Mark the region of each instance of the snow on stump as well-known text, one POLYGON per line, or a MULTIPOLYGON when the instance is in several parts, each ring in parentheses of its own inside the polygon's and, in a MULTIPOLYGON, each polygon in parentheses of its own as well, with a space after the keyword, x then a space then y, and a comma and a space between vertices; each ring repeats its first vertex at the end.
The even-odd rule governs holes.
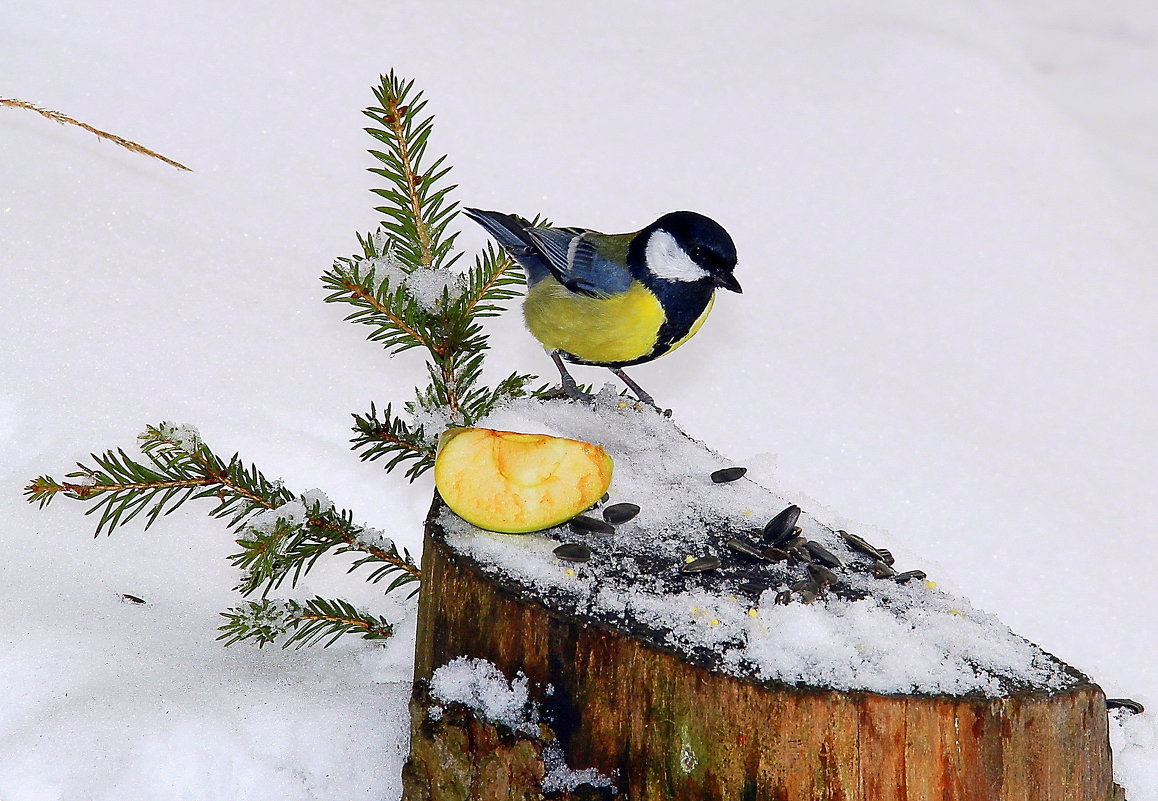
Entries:
MULTIPOLYGON (((459 519, 436 498, 426 525, 412 712, 412 743, 403 778, 405 801, 556 799, 847 801, 1113 801, 1123 797, 1113 782, 1104 692, 1084 676, 960 598, 942 592, 919 571, 896 572, 891 555, 790 508, 791 501, 725 470, 727 462, 654 413, 626 408, 608 392, 595 405, 519 402, 484 422, 498 429, 553 434, 602 444, 616 461, 609 499, 591 518, 623 501, 640 506, 639 514, 608 531, 569 524, 524 536, 485 532, 459 519)), ((618 505, 606 516, 616 521, 634 510, 618 505)))

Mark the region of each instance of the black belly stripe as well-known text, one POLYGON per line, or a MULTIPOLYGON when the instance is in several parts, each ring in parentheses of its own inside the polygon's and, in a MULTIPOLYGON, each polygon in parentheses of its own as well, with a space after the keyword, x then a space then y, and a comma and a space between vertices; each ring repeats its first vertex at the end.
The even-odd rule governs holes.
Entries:
POLYGON ((660 285, 651 287, 660 299, 664 309, 666 318, 659 331, 656 346, 647 359, 653 359, 669 351, 674 344, 682 339, 704 312, 714 292, 714 285, 710 278, 695 282, 656 282, 660 285))

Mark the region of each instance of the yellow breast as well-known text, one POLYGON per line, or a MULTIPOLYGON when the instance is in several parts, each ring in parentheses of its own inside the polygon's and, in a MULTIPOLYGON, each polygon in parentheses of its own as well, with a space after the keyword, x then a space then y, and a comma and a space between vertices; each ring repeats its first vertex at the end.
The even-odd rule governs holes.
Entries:
POLYGON ((628 291, 609 298, 597 298, 574 294, 560 284, 551 276, 530 287, 524 303, 524 315, 528 329, 547 349, 560 350, 573 355, 584 361, 599 363, 629 362, 647 355, 654 347, 665 316, 658 299, 638 282, 634 282, 628 291))

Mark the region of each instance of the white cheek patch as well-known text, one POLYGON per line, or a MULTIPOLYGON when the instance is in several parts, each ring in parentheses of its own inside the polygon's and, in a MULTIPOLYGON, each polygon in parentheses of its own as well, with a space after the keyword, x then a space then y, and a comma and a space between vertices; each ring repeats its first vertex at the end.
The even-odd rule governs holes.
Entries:
POLYGON ((645 255, 648 267, 655 276, 669 280, 686 282, 700 280, 709 276, 709 272, 694 262, 682 248, 671 234, 661 229, 652 233, 647 243, 645 255))

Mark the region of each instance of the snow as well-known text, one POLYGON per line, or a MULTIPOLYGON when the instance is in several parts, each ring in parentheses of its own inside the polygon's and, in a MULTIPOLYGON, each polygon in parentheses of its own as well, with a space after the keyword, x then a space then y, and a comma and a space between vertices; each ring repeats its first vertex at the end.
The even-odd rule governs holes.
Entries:
POLYGON ((1059 690, 1074 685, 1075 677, 1056 660, 965 599, 936 589, 936 582, 913 580, 903 584, 863 573, 871 560, 852 551, 826 523, 805 511, 796 521, 802 536, 819 543, 844 564, 834 570, 851 594, 843 598, 835 590, 812 605, 776 603, 777 593, 808 576, 803 566, 770 565, 751 571, 752 560, 720 547, 733 535, 759 546, 764 523, 797 499, 775 495, 746 478, 715 485, 710 474, 729 465, 724 458, 687 438, 671 420, 646 407, 637 410, 607 385, 593 403, 514 401, 479 423, 490 428, 569 437, 602 445, 615 461, 609 501, 628 501, 641 507, 640 513, 609 536, 577 534, 564 525, 531 536, 501 535, 479 529, 446 510, 438 518, 453 549, 473 556, 486 571, 519 583, 534 596, 564 610, 649 628, 657 639, 694 660, 704 649, 724 656, 720 667, 735 675, 785 683, 896 694, 979 694, 996 697, 1027 686, 1059 690), (579 568, 558 560, 552 552, 559 542, 585 542, 594 556, 579 568), (707 575, 682 576, 682 567, 705 554, 721 557, 722 568, 707 575), (754 593, 744 585, 754 580, 765 583, 754 593))
POLYGON ((573 791, 584 784, 594 788, 610 788, 612 793, 616 793, 616 787, 611 777, 602 774, 594 768, 574 769, 566 764, 565 757, 557 742, 550 742, 544 750, 543 757, 547 771, 542 783, 542 791, 548 792, 573 791))
POLYGON ((306 505, 300 500, 291 500, 274 509, 265 510, 256 514, 246 522, 246 527, 256 533, 263 535, 272 535, 281 523, 288 531, 297 531, 306 522, 307 516, 306 505))
POLYGON ((1116 710, 1110 713, 1110 738, 1115 760, 1114 769, 1116 781, 1131 791, 1130 800, 1138 795, 1148 799, 1149 788, 1158 786, 1158 760, 1154 757, 1158 748, 1158 724, 1152 714, 1134 714, 1116 710), (1137 788, 1141 792, 1133 792, 1137 788))
POLYGON ((315 510, 319 513, 325 513, 333 508, 333 503, 325 492, 318 488, 311 488, 302 493, 302 501, 306 508, 312 512, 315 510))
POLYGON ((835 598, 818 605, 775 605, 768 593, 762 598, 758 615, 750 618, 746 656, 758 667, 760 677, 792 682, 891 693, 939 692, 959 695, 975 692, 989 696, 1001 695, 1004 688, 996 677, 1010 677, 1031 685, 1060 688, 1072 682, 1039 648, 1012 635, 996 618, 971 608, 967 601, 942 595, 931 596, 918 584, 897 590, 927 597, 909 598, 907 605, 888 604, 872 599, 851 601, 835 598))
POLYGON ((519 675, 509 682, 498 667, 487 660, 459 657, 435 670, 430 679, 430 691, 432 699, 446 704, 460 703, 477 712, 486 720, 504 725, 513 730, 535 737, 539 736, 538 716, 529 699, 526 676, 519 675))
MULTIPOLYGON (((818 517, 865 536, 1091 676, 1111 694, 1158 705, 1155 495, 1154 265, 1158 184, 1158 109, 1150 78, 1158 69, 1158 10, 1132 1, 810 3, 765 10, 684 0, 663 7, 594 2, 580 18, 522 1, 447 8, 427 3, 68 3, 33 1, 0 8, 1 90, 139 141, 194 168, 185 174, 21 110, 0 108, 0 337, 0 482, 6 491, 0 595, 8 614, 0 656, 0 797, 14 801, 77 798, 396 799, 406 739, 413 607, 345 574, 346 563, 319 563, 296 594, 338 595, 398 622, 397 641, 340 643, 328 651, 220 648, 217 612, 235 604, 230 535, 196 508, 94 541, 91 520, 65 498, 41 512, 19 499, 29 477, 64 473, 94 450, 126 446, 146 423, 187 420, 224 456, 236 451, 295 488, 322 486, 337 505, 417 553, 430 479, 408 484, 349 453, 349 413, 408 399, 425 370, 407 355, 391 361, 321 300, 320 273, 377 225, 363 116, 376 75, 392 67, 420 81, 438 118, 431 153, 450 152, 462 202, 608 230, 632 230, 677 207, 698 210, 725 224, 738 244, 743 295, 722 297, 704 330, 672 356, 629 371, 694 436, 818 517)), ((1115 727, 1115 769, 1133 801, 1158 801, 1158 754, 1150 711, 1115 727)), ((514 314, 493 323, 492 376, 553 370, 514 314)), ((462 247, 481 247, 484 233, 459 220, 462 247)), ((577 380, 601 384, 605 372, 575 367, 577 380)))
MULTIPOLYGON (((194 426, 189 424, 176 424, 166 421, 159 425, 156 432, 159 437, 174 442, 183 450, 188 453, 195 453, 202 443, 199 430, 194 426)), ((147 431, 137 436, 139 440, 154 439, 154 433, 147 431)))
POLYGON ((444 296, 452 299, 458 297, 466 288, 465 280, 462 275, 443 268, 425 268, 415 270, 407 276, 405 284, 408 294, 426 311, 433 312, 440 306, 444 296))

